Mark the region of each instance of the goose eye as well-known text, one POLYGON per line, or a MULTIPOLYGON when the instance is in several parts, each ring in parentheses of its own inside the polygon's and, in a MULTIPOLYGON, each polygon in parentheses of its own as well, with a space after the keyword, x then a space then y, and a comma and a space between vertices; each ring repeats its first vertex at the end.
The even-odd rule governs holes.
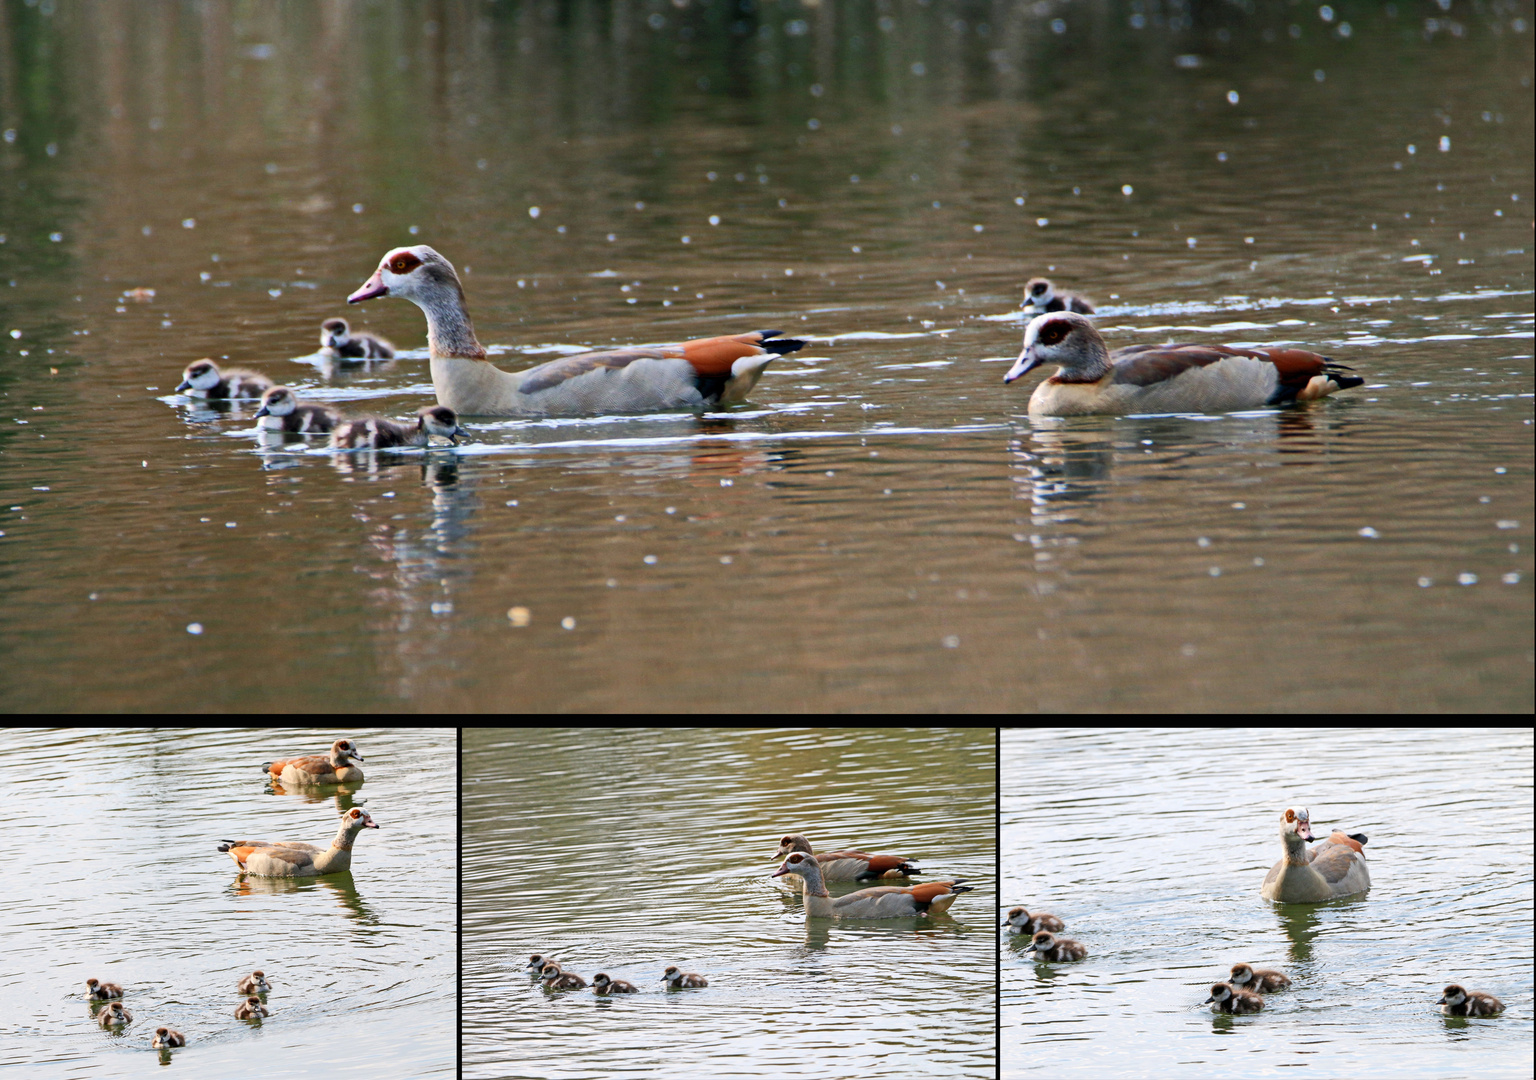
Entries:
POLYGON ((388 267, 396 274, 406 274, 420 264, 420 260, 412 253, 402 253, 391 260, 388 267))
POLYGON ((1042 329, 1040 336, 1047 345, 1054 345, 1063 340, 1070 332, 1068 327, 1061 323, 1051 323, 1042 329))

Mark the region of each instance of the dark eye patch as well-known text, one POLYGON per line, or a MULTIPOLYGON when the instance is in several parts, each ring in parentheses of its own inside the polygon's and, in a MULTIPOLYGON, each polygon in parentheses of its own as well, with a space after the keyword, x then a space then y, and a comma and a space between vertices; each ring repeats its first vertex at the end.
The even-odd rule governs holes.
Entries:
POLYGON ((404 252, 394 257, 389 264, 391 271, 397 274, 406 274, 421 264, 421 260, 411 252, 404 252))
POLYGON ((1047 345, 1054 345, 1060 342, 1069 334, 1071 329, 1070 325, 1062 321, 1052 321, 1042 328, 1037 338, 1047 345))

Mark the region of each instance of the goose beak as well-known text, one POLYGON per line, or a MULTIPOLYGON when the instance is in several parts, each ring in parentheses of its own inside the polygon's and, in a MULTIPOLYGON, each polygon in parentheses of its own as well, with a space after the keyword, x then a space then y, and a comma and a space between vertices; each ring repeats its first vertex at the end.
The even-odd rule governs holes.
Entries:
POLYGON ((1006 386, 1035 368, 1039 362, 1031 354, 1030 349, 1026 346, 1003 379, 1006 386))
POLYGON ((382 281, 382 268, 374 273, 361 287, 346 299, 349 304, 363 302, 381 296, 388 295, 388 286, 382 281))

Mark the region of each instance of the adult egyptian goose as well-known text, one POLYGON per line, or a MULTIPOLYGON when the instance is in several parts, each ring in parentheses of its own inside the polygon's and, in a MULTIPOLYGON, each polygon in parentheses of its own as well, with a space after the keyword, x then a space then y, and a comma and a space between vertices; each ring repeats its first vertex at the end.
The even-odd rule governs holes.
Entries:
POLYGON ((1468 992, 1455 983, 1445 986, 1441 999, 1436 1003, 1442 1006, 1441 1011, 1444 1015, 1476 1017, 1496 1015, 1504 1010, 1504 1004, 1494 996, 1480 992, 1468 992))
POLYGON ((130 1011, 126 1009, 120 1001, 114 1001, 99 1013, 97 1018, 100 1026, 104 1028, 116 1025, 131 1023, 132 1015, 130 1011))
POLYGON ((347 301, 357 303, 388 295, 403 297, 421 306, 427 319, 431 374, 439 403, 462 415, 581 415, 677 409, 702 410, 743 400, 775 357, 803 348, 805 341, 780 337, 778 330, 694 340, 674 345, 629 348, 571 355, 516 373, 504 372, 487 362, 466 308, 462 286, 451 263, 429 246, 395 248, 384 256, 374 274, 347 301))
POLYGON ((1008 913, 1001 925, 1008 926, 1008 933, 1032 935, 1040 930, 1059 931, 1064 930, 1064 923, 1056 916, 1046 913, 1038 913, 1032 916, 1024 907, 1014 907, 1008 913))
POLYGON ((379 828, 366 810, 354 807, 342 815, 340 829, 329 847, 325 849, 309 844, 296 842, 238 841, 224 840, 218 850, 228 853, 244 873, 268 877, 305 877, 349 871, 354 840, 362 828, 379 828))
POLYGON ((1056 290, 1050 280, 1038 277, 1029 280, 1025 288, 1022 306, 1033 313, 1042 313, 1063 310, 1091 315, 1095 313, 1095 308, 1086 298, 1074 293, 1056 290))
POLYGON ((259 398, 274 385, 271 379, 264 375, 238 368, 229 368, 221 371, 213 361, 207 358, 190 363, 184 371, 183 379, 175 389, 190 396, 214 399, 259 398))
POLYGON ((178 1031, 161 1026, 155 1029, 155 1033, 151 1048, 159 1049, 185 1046, 186 1042, 185 1036, 178 1031))
POLYGON ((1227 983, 1212 984, 1210 995, 1204 1003, 1212 1003, 1212 1012, 1233 1014, 1256 1013, 1264 1008, 1264 1001, 1258 994, 1245 990, 1237 989, 1227 983))
POLYGON ((1134 345, 1109 352, 1099 331, 1086 316, 1070 312, 1054 312, 1035 317, 1026 328, 1023 350, 1003 381, 1010 383, 1039 366, 1057 363, 1059 370, 1035 387, 1028 406, 1031 416, 1146 413, 1223 412, 1313 400, 1363 384, 1364 380, 1344 373, 1350 369, 1313 352, 1289 348, 1242 348, 1202 344, 1134 345))
POLYGON ((621 979, 617 980, 611 978, 605 973, 599 972, 594 976, 592 984, 594 991, 599 994, 616 993, 638 993, 638 988, 631 983, 621 979))
POLYGON ((361 783, 365 776, 355 763, 364 761, 357 744, 350 739, 338 739, 333 743, 329 753, 265 762, 261 767, 275 780, 293 786, 334 783, 361 783))
POLYGON ((234 1014, 237 1019, 248 1020, 272 1015, 256 996, 250 996, 237 1007, 234 1014))
POLYGON ((239 981, 237 989, 240 993, 249 995, 270 991, 270 986, 261 970, 256 970, 239 981))
MULTIPOLYGON (((814 853, 825 881, 871 880, 916 875, 923 872, 907 858, 893 855, 874 855, 852 850, 814 853)), ((780 858, 794 852, 813 854, 812 846, 805 836, 797 834, 784 835, 775 857, 780 858)))
POLYGON ((1256 970, 1246 963, 1232 965, 1230 984, 1236 988, 1260 993, 1287 988, 1291 985, 1289 978, 1277 970, 1267 969, 1256 970))
POLYGON ((101 982, 94 978, 89 978, 85 981, 88 988, 88 998, 95 1000, 106 1000, 123 997, 123 990, 120 985, 108 982, 101 982))
POLYGON ((262 397, 261 407, 255 414, 259 427, 268 431, 308 434, 330 432, 340 421, 340 413, 328 406, 301 402, 293 390, 285 386, 276 386, 266 391, 262 397))
POLYGON ((346 319, 331 318, 323 321, 320 334, 321 354, 334 357, 371 360, 393 358, 395 351, 393 344, 387 340, 371 333, 363 332, 352 333, 346 319))
POLYGON ((541 977, 548 989, 555 990, 563 990, 582 989, 588 985, 584 979, 575 973, 564 973, 559 965, 554 963, 546 963, 541 973, 541 977))
POLYGON ((707 987, 708 983, 706 978, 698 974, 682 972, 677 966, 669 966, 665 969, 662 981, 666 982, 670 989, 707 987))
POLYGON ((453 410, 441 405, 419 408, 416 425, 408 427, 383 418, 354 419, 345 421, 332 432, 331 446, 338 449, 377 449, 411 446, 428 446, 432 436, 444 437, 456 445, 459 437, 466 434, 457 422, 457 417, 453 410))
POLYGON ((1035 933, 1030 944, 1025 950, 1035 952, 1037 960, 1047 962, 1075 961, 1085 958, 1088 952, 1085 946, 1075 940, 1055 937, 1051 932, 1042 930, 1035 933))
POLYGON ((973 887, 961 884, 960 880, 931 882, 911 887, 886 886, 861 890, 833 899, 826 889, 820 865, 815 856, 802 852, 792 852, 774 875, 797 874, 804 877, 804 903, 807 917, 826 918, 901 918, 937 914, 946 911, 961 892, 973 891, 973 887))
POLYGON ((1308 850, 1304 841, 1313 840, 1307 809, 1288 808, 1282 813, 1280 833, 1286 855, 1269 870, 1261 886, 1261 897, 1281 903, 1314 903, 1364 893, 1370 888, 1370 877, 1363 849, 1366 838, 1362 833, 1351 836, 1335 830, 1326 841, 1308 850))

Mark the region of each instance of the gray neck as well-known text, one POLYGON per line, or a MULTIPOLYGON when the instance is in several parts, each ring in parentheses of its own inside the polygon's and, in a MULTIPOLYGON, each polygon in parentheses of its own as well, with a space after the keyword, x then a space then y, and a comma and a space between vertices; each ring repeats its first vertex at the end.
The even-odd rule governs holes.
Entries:
POLYGON ((428 323, 428 343, 432 356, 463 358, 479 360, 485 359, 485 350, 478 341, 464 302, 462 289, 456 281, 445 283, 453 291, 435 290, 425 299, 418 301, 424 312, 428 323))

